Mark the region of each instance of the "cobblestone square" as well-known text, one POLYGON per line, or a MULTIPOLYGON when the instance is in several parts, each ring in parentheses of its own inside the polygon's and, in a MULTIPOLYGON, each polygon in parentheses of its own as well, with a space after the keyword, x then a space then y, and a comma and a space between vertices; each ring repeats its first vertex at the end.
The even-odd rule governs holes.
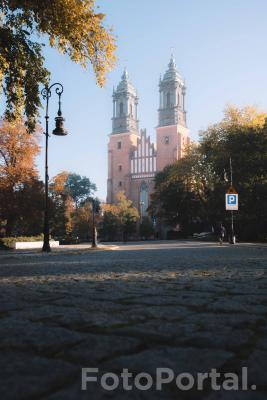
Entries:
POLYGON ((267 273, 267 247, 263 245, 240 244, 219 246, 215 243, 187 242, 138 242, 119 246, 116 250, 54 252, 50 254, 32 253, 0 253, 0 266, 1 288, 0 293, 1 399, 8 400, 152 399, 264 400, 267 396, 267 273), (192 373, 207 372, 214 368, 222 372, 232 372, 240 375, 242 367, 248 367, 249 386, 256 385, 257 389, 244 392, 212 391, 208 384, 203 391, 178 391, 174 384, 167 385, 162 392, 151 389, 147 391, 134 390, 126 392, 120 387, 113 391, 103 391, 98 383, 89 383, 87 391, 81 391, 81 367, 88 368, 98 368, 101 373, 107 371, 119 374, 123 368, 128 368, 134 375, 143 372, 155 375, 156 367, 171 368, 177 374, 184 372, 192 373))

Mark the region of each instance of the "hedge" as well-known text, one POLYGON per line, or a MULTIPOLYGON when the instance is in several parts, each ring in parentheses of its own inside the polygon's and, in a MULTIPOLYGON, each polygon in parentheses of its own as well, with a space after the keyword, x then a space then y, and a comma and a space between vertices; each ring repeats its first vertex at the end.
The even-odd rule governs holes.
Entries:
POLYGON ((43 234, 41 234, 37 236, 30 236, 8 237, 0 238, 0 247, 5 248, 12 248, 12 244, 13 244, 16 242, 30 242, 39 241, 43 241, 43 234))

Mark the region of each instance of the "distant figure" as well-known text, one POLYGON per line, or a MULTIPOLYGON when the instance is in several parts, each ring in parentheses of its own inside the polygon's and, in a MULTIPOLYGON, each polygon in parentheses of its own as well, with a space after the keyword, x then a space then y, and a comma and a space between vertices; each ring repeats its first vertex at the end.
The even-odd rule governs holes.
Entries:
POLYGON ((220 245, 222 245, 225 237, 226 237, 226 230, 224 226, 222 225, 224 224, 220 224, 219 229, 219 239, 220 245))

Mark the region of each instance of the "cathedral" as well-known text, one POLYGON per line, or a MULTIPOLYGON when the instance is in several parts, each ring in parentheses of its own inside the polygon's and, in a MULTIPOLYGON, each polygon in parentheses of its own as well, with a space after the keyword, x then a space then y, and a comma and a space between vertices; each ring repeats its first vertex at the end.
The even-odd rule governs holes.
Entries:
POLYGON ((107 203, 116 203, 116 192, 124 191, 128 199, 132 200, 133 204, 139 211, 141 217, 146 216, 151 193, 153 192, 155 174, 168 165, 182 158, 186 147, 190 142, 186 121, 185 100, 186 87, 176 67, 175 61, 172 55, 168 67, 163 77, 159 82, 159 97, 158 124, 156 128, 156 143, 152 142, 145 129, 139 130, 138 109, 138 98, 136 90, 129 79, 127 71, 125 70, 117 87, 113 92, 113 105, 112 132, 109 136, 108 151, 108 171, 107 194, 107 203))

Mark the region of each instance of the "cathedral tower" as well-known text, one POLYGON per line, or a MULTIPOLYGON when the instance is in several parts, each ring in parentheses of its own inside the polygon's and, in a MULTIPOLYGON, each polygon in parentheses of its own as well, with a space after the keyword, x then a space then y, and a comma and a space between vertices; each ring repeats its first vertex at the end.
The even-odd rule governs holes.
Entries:
POLYGON ((154 189, 154 180, 156 173, 162 170, 165 166, 174 162, 184 155, 186 146, 190 143, 186 122, 185 99, 185 85, 176 68, 174 59, 172 56, 167 70, 159 84, 160 102, 158 113, 159 121, 156 130, 157 146, 152 141, 144 128, 139 131, 139 125, 137 109, 138 105, 137 93, 130 81, 126 70, 124 71, 119 84, 113 92, 113 108, 112 131, 109 136, 108 151, 108 171, 107 194, 107 203, 116 203, 116 194, 120 191, 124 191, 128 199, 132 200, 134 206, 139 209, 141 219, 148 215, 147 209, 150 203, 150 196, 154 189))
POLYGON ((188 134, 188 130, 186 124, 185 97, 186 90, 185 85, 181 77, 176 68, 175 60, 172 56, 168 65, 168 68, 164 75, 163 79, 160 79, 159 86, 159 107, 158 114, 159 118, 158 125, 156 129, 157 145, 157 170, 160 171, 167 165, 172 163, 181 158, 184 154, 185 147, 189 144, 190 140, 188 134))
POLYGON ((114 203, 116 200, 116 192, 124 190, 127 196, 129 196, 130 186, 130 170, 131 166, 130 159, 130 155, 134 148, 136 147, 139 136, 138 129, 138 117, 137 113, 138 99, 136 91, 129 79, 127 71, 125 70, 117 87, 113 92, 113 107, 112 130, 109 141, 108 148, 108 177, 107 200, 108 203, 114 203))
POLYGON ((138 124, 137 113, 138 99, 137 94, 135 89, 129 80, 128 71, 125 69, 121 78, 121 82, 118 84, 117 89, 113 91, 113 107, 112 130, 112 134, 115 134, 129 132, 138 132, 138 124))

